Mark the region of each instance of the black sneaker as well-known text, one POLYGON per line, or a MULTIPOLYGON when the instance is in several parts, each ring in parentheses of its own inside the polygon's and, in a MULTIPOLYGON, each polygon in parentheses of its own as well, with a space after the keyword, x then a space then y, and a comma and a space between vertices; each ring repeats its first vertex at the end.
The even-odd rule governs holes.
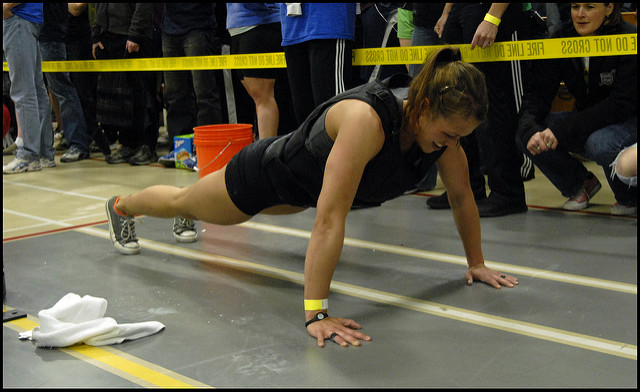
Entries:
POLYGON ((501 195, 491 192, 489 196, 483 200, 477 202, 478 211, 480 217, 496 217, 511 214, 527 212, 528 208, 525 202, 520 203, 512 201, 501 195))
POLYGON ((126 146, 122 146, 118 151, 105 157, 105 162, 112 164, 116 164, 128 162, 129 159, 135 154, 135 150, 131 148, 126 146))
MULTIPOLYGON (((446 190, 444 193, 438 196, 432 197, 427 200, 426 203, 431 209, 450 209, 450 206, 446 190)), ((478 192, 478 194, 474 194, 474 198, 477 203, 485 199, 486 199, 486 194, 478 192)))
POLYGON ((114 207, 118 197, 114 196, 106 202, 106 210, 109 222, 110 236, 112 242, 115 248, 121 253, 129 255, 134 254, 138 254, 140 251, 140 247, 135 233, 134 218, 130 216, 124 216, 117 213, 114 207))
POLYGON ((173 233, 174 236, 178 242, 187 243, 194 242, 198 239, 198 234, 195 226, 195 222, 191 219, 179 217, 174 218, 173 233))
POLYGON ((137 165, 146 165, 152 163, 158 162, 158 157, 156 152, 146 145, 141 145, 135 154, 128 159, 129 164, 136 166, 137 165))
POLYGON ((450 207, 446 190, 443 194, 427 199, 426 203, 430 208, 435 209, 449 209, 450 207))
POLYGON ((106 156, 110 155, 111 151, 109 145, 108 139, 100 129, 96 129, 93 133, 92 136, 93 142, 95 145, 99 150, 101 152, 106 156))

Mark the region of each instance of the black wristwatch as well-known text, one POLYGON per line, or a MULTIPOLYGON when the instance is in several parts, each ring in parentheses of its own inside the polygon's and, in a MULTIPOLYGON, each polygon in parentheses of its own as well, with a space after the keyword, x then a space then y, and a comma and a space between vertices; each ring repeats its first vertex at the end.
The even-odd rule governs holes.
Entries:
POLYGON ((328 317, 329 317, 327 313, 319 312, 311 319, 305 323, 305 327, 308 327, 311 323, 322 320, 328 317))

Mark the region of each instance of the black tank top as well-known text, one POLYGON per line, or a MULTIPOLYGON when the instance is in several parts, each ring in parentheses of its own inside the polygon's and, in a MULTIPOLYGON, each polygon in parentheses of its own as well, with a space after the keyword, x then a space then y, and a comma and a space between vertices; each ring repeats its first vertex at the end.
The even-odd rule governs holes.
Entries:
POLYGON ((356 208, 378 206, 383 202, 397 197, 415 188, 416 184, 423 179, 428 170, 443 153, 444 149, 430 154, 424 153, 415 143, 409 151, 401 152, 399 134, 402 123, 402 103, 411 79, 407 75, 399 74, 382 81, 376 80, 347 91, 334 97, 317 107, 297 130, 287 135, 277 138, 266 150, 262 159, 262 165, 267 171, 274 186, 281 198, 289 204, 304 207, 315 207, 321 190, 326 161, 333 144, 324 127, 324 120, 327 110, 334 104, 345 99, 360 99, 374 108, 381 120, 385 135, 385 141, 381 150, 366 166, 357 191, 352 207, 356 208))

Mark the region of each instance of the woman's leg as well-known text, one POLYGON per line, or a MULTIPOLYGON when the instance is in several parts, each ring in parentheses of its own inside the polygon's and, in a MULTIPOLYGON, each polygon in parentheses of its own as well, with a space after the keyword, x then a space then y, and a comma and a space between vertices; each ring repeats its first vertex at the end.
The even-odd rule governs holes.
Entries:
POLYGON ((275 136, 277 135, 279 119, 279 111, 274 92, 275 79, 270 79, 250 77, 244 76, 242 83, 255 103, 258 127, 259 139, 275 136))
POLYGON ((614 162, 611 165, 614 174, 618 176, 622 182, 630 186, 637 186, 637 142, 633 145, 628 147, 621 151, 614 162))
POLYGON ((637 116, 634 116, 623 123, 610 125, 595 132, 590 135, 585 143, 586 157, 592 160, 602 167, 612 190, 615 198, 618 203, 629 206, 635 206, 637 203, 637 189, 631 189, 628 185, 623 183, 617 176, 612 176, 612 168, 610 164, 615 160, 620 151, 632 144, 637 142, 637 116))
POLYGON ((238 224, 248 220, 252 217, 245 214, 237 208, 228 195, 225 182, 226 167, 201 179, 192 186, 183 188, 163 185, 153 186, 128 196, 121 196, 115 207, 118 212, 128 216, 143 215, 165 218, 183 217, 215 224, 226 225, 238 224))

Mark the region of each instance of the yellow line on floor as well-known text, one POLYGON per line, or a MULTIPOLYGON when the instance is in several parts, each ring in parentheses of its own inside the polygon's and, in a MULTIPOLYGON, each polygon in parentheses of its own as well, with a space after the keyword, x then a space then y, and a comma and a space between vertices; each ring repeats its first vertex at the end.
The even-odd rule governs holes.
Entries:
MULTIPOLYGON (((210 386, 179 374, 116 349, 110 346, 95 347, 82 344, 56 349, 97 367, 141 386, 151 388, 212 388, 210 386)), ((28 317, 21 318, 3 323, 4 326, 19 332, 31 331, 39 325, 38 319, 28 314, 28 317)), ((4 306, 2 311, 11 310, 11 308, 4 306)))
POLYGON ((99 347, 84 345, 79 345, 66 348, 60 350, 80 359, 81 359, 105 370, 143 386, 153 388, 159 387, 164 388, 210 388, 210 386, 188 378, 166 369, 108 346, 99 347))
MULTIPOLYGON (((331 290, 342 294, 412 310, 448 318, 544 340, 625 358, 637 360, 637 347, 630 344, 604 339, 506 318, 436 303, 340 282, 334 280, 331 284, 331 290)), ((304 285, 304 274, 278 268, 201 251, 149 240, 139 239, 140 244, 144 248, 191 259, 223 266, 304 285)), ((108 238, 109 232, 92 227, 77 229, 89 234, 108 238)))

